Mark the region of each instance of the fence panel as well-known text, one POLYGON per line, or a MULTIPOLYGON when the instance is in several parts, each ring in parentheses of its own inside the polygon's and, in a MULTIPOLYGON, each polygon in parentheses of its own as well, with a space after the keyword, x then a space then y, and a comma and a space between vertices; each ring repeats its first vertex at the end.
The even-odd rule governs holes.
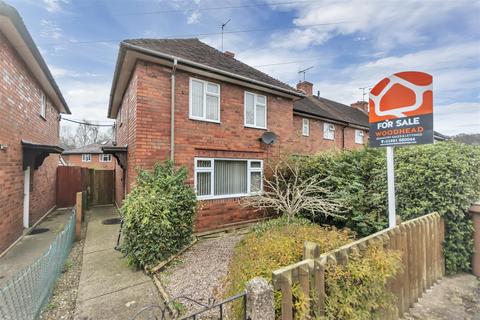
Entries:
POLYGON ((59 275, 68 256, 75 237, 75 212, 73 211, 63 231, 59 233, 45 253, 29 266, 19 272, 2 288, 0 288, 0 319, 5 320, 31 320, 36 319, 39 315, 43 306, 47 303, 52 293, 56 280, 59 275))
POLYGON ((391 229, 386 229, 326 253, 321 253, 318 245, 307 241, 304 246, 304 260, 295 264, 277 270, 272 273, 274 289, 282 292, 281 315, 281 320, 292 320, 295 316, 294 303, 292 295, 292 288, 297 285, 303 293, 309 294, 311 305, 312 314, 318 317, 324 315, 326 291, 325 284, 325 269, 328 264, 337 264, 344 265, 348 264, 349 255, 355 252, 362 252, 369 246, 379 242, 386 248, 400 251, 403 267, 396 276, 387 283, 387 288, 395 295, 396 311, 386 311, 381 313, 382 319, 398 319, 420 298, 422 294, 444 275, 445 271, 443 251, 444 231, 444 221, 436 212, 418 218, 407 221, 391 229))

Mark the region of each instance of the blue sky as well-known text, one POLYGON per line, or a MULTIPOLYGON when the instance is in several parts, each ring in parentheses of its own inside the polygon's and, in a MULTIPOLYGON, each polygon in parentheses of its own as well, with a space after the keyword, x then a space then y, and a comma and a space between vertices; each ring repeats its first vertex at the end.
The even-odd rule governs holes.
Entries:
POLYGON ((434 78, 435 129, 446 134, 480 132, 480 1, 439 1, 432 0, 416 1, 316 0, 255 0, 189 0, 10 0, 20 13, 53 73, 73 113, 69 118, 95 120, 105 124, 109 94, 119 43, 123 39, 136 38, 196 37, 220 50, 220 24, 231 18, 224 37, 224 49, 235 52, 237 58, 293 86, 299 81, 299 70, 312 66, 306 77, 323 96, 347 104, 363 99, 360 87, 371 87, 385 76, 405 70, 417 70, 431 73, 434 78))

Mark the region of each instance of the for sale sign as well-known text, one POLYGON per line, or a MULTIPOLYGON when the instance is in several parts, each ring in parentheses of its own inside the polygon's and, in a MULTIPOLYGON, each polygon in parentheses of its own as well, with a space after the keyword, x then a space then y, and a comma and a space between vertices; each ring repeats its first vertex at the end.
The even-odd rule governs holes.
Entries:
POLYGON ((433 107, 432 76, 423 72, 410 71, 397 73, 380 81, 370 92, 369 103, 369 120, 370 124, 369 141, 370 146, 375 147, 398 146, 405 145, 426 144, 433 143, 433 107))

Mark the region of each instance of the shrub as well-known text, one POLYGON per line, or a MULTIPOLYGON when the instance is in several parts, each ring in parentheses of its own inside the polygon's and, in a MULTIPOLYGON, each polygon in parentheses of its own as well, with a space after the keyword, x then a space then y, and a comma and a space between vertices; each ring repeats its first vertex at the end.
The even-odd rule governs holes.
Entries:
MULTIPOLYGON (((230 264, 226 281, 228 290, 225 295, 230 296, 244 290, 245 283, 255 277, 260 276, 271 282, 271 276, 273 271, 302 260, 303 244, 305 240, 312 241, 318 244, 321 252, 326 252, 345 244, 352 240, 348 231, 318 226, 304 219, 294 219, 289 222, 283 217, 260 224, 236 246, 233 258, 230 264)), ((384 309, 392 308, 392 297, 385 286, 387 279, 394 275, 400 263, 400 258, 397 252, 384 250, 381 246, 373 245, 360 255, 350 255, 348 266, 329 266, 326 270, 326 292, 328 296, 326 300, 326 319, 370 319, 371 313, 384 309)), ((294 306, 298 319, 305 315, 306 306, 310 303, 309 297, 303 297, 298 287, 294 286, 292 291, 295 301, 294 306)), ((276 315, 280 315, 280 306, 281 296, 280 292, 275 292, 275 299, 276 315)), ((239 312, 240 305, 237 305, 235 311, 239 312)))
MULTIPOLYGON (((395 170, 397 213, 404 221, 409 219, 433 212, 438 212, 444 217, 446 228, 445 248, 446 268, 448 273, 471 270, 470 264, 473 247, 473 228, 467 210, 471 203, 480 198, 480 148, 453 142, 443 142, 429 145, 396 148, 395 157, 395 170)), ((358 151, 326 153, 300 159, 303 178, 318 174, 330 189, 333 196, 343 200, 347 211, 343 214, 347 219, 338 219, 334 217, 311 216, 308 212, 303 212, 303 216, 319 223, 332 224, 340 228, 347 227, 363 236, 379 231, 387 226, 387 198, 386 159, 384 150, 366 148, 358 151)))
POLYGON ((186 168, 175 169, 171 162, 156 163, 152 171, 139 170, 136 185, 126 198, 121 209, 124 218, 122 250, 126 255, 130 264, 138 267, 145 266, 150 266, 178 252, 192 240, 193 228, 193 221, 196 205, 196 197, 192 188, 186 184, 187 172, 186 168))
POLYGON ((329 190, 321 180, 320 175, 316 173, 310 176, 301 176, 301 168, 298 162, 293 159, 282 159, 272 165, 269 179, 264 179, 265 189, 262 193, 255 196, 244 198, 243 202, 245 206, 265 210, 269 210, 281 215, 286 216, 287 221, 297 216, 302 212, 307 212, 313 217, 320 215, 323 217, 335 216, 338 220, 343 218, 338 214, 343 208, 340 200, 332 197, 329 190))
POLYGON ((294 219, 287 222, 287 218, 283 217, 261 224, 237 244, 229 269, 226 281, 227 283, 227 297, 244 290, 247 282, 255 277, 260 276, 271 281, 271 272, 279 268, 302 260, 303 248, 304 241, 308 240, 319 244, 321 251, 328 251, 349 242, 350 236, 348 232, 320 226, 311 223, 303 219, 294 219))
POLYGON ((365 251, 360 254, 358 252, 349 254, 349 261, 345 266, 337 265, 328 265, 325 272, 326 297, 325 302, 325 319, 363 320, 380 319, 379 311, 393 310, 395 307, 393 294, 387 289, 386 285, 387 281, 395 276, 401 264, 400 254, 398 251, 386 250, 382 247, 378 245, 371 245, 365 251))

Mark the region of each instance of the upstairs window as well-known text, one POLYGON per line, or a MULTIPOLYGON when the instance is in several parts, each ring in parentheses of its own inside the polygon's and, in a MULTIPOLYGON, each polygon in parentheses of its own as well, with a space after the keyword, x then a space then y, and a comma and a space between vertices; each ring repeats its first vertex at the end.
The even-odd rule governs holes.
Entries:
POLYGON ((267 129, 267 100, 266 96, 252 93, 248 92, 245 92, 244 101, 244 108, 245 126, 250 127, 263 129, 267 129))
POLYGON ((40 104, 40 111, 39 111, 41 118, 42 116, 45 120, 46 119, 46 115, 47 101, 45 94, 42 92, 41 91, 40 104))
POLYGON ((82 154, 82 162, 91 162, 91 154, 82 154))
POLYGON ((324 139, 333 140, 334 140, 335 136, 335 128, 334 124, 328 123, 324 123, 324 139))
POLYGON ((303 118, 302 121, 302 135, 305 136, 309 136, 309 119, 307 119, 303 118))
POLYGON ((189 111, 191 120, 192 119, 215 122, 220 122, 220 85, 213 83, 201 80, 190 78, 190 89, 189 94, 190 106, 189 111))
POLYGON ((244 196, 260 193, 263 189, 263 162, 259 160, 214 159, 210 158, 195 158, 195 190, 199 199, 213 199, 244 196))
POLYGON ((102 162, 110 162, 112 161, 111 154, 100 154, 99 157, 99 161, 102 162))
POLYGON ((358 144, 364 144, 364 132, 365 131, 356 129, 355 132, 355 143, 358 144))

